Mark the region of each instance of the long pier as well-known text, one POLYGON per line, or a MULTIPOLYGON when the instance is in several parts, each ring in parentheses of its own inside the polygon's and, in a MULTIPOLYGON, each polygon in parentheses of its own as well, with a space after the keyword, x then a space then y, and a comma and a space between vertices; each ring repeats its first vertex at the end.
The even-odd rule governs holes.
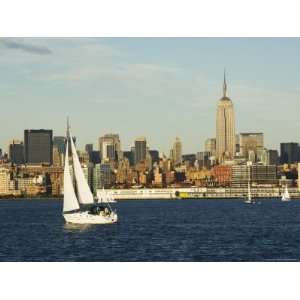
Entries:
MULTIPOLYGON (((210 199, 217 198, 224 199, 228 198, 229 199, 236 198, 238 199, 247 197, 248 189, 246 188, 202 188, 192 187, 190 188, 156 188, 150 189, 146 188, 136 189, 112 189, 106 190, 112 193, 113 197, 117 200, 140 199, 140 200, 147 199, 210 199)), ((252 187, 251 190, 252 197, 259 198, 280 198, 284 189, 280 187, 252 187)), ((291 198, 300 199, 300 191, 296 188, 288 188, 291 198)))

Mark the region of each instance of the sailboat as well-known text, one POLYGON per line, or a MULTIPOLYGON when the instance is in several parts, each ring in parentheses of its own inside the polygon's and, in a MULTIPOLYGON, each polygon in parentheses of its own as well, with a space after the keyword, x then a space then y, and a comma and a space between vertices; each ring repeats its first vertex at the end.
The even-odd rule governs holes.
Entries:
POLYGON ((118 202, 114 199, 112 192, 105 191, 104 186, 102 190, 98 196, 98 203, 114 203, 118 202))
POLYGON ((285 190, 282 194, 282 198, 281 201, 285 202, 290 201, 290 196, 288 190, 287 185, 285 186, 285 190))
POLYGON ((252 197, 250 183, 248 180, 248 191, 247 198, 244 202, 247 204, 255 204, 255 201, 252 197))
POLYGON ((100 205, 95 203, 93 196, 86 180, 78 158, 75 146, 69 130, 69 126, 68 124, 67 137, 67 141, 65 157, 64 178, 64 188, 63 211, 63 217, 67 223, 80 224, 109 224, 116 223, 118 219, 118 214, 109 207, 103 204, 100 205), (76 181, 77 195, 76 195, 71 176, 68 153, 69 155, 69 142, 71 145, 71 149, 75 181, 76 181))

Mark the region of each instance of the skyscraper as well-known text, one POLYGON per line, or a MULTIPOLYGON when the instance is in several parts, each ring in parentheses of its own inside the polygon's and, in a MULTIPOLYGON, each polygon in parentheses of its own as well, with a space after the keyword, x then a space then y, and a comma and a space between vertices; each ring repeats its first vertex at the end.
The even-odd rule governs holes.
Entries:
POLYGON ((120 139, 118 134, 105 134, 105 135, 99 138, 99 149, 102 161, 114 161, 119 159, 122 157, 121 148, 121 144, 120 139))
POLYGON ((179 138, 177 136, 176 139, 171 150, 171 159, 175 166, 180 165, 182 162, 182 144, 179 138))
POLYGON ((130 166, 134 166, 134 152, 132 148, 131 151, 125 151, 124 150, 123 155, 124 160, 125 158, 129 160, 128 161, 130 166))
POLYGON ((25 163, 30 164, 40 164, 44 163, 52 165, 53 153, 53 143, 52 138, 53 134, 52 130, 38 129, 40 130, 24 130, 24 137, 25 159, 25 163))
POLYGON ((217 106, 216 123, 216 156, 219 162, 221 162, 226 158, 230 159, 234 158, 235 154, 235 123, 234 108, 231 99, 227 97, 226 92, 227 94, 227 87, 225 73, 224 71, 223 95, 223 96, 219 101, 217 106))
POLYGON ((13 140, 9 145, 9 158, 12 164, 21 165, 19 164, 24 164, 24 147, 23 142, 17 140, 13 140))
POLYGON ((209 152, 212 156, 215 156, 216 148, 216 139, 214 138, 208 138, 210 139, 206 139, 205 144, 205 152, 209 152))
POLYGON ((54 166, 58 167, 63 165, 63 161, 64 155, 65 154, 61 153, 60 152, 57 145, 53 145, 53 158, 52 162, 54 166))
POLYGON ((91 153, 93 150, 93 144, 86 144, 85 146, 85 150, 87 153, 91 153))
POLYGON ((56 146, 60 154, 65 154, 66 144, 66 137, 62 136, 54 136, 53 139, 53 146, 56 146))
POLYGON ((136 164, 146 159, 147 151, 147 145, 146 138, 144 137, 140 137, 135 140, 135 164, 136 164))
POLYGON ((149 153, 151 157, 153 165, 155 163, 157 163, 158 165, 159 161, 159 151, 155 150, 149 150, 149 153))
POLYGON ((291 143, 281 143, 280 146, 280 160, 282 164, 291 164, 300 161, 300 149, 299 144, 294 142, 289 142, 291 143))
POLYGON ((249 152, 253 153, 249 151, 253 151, 255 155, 255 161, 257 161, 260 155, 264 148, 264 137, 263 133, 240 133, 239 142, 240 148, 240 152, 241 156, 247 158, 245 159, 249 159, 249 152))

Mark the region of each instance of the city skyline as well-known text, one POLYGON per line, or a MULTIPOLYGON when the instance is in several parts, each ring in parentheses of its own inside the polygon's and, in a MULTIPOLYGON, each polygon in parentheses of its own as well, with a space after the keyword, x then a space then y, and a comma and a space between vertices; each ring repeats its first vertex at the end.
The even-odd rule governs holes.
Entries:
POLYGON ((205 139, 215 137, 215 112, 218 100, 222 94, 222 73, 225 65, 227 69, 228 94, 234 103, 236 118, 236 133, 245 132, 264 132, 266 149, 279 149, 280 142, 294 141, 299 142, 296 132, 300 129, 297 123, 297 101, 299 90, 297 83, 299 63, 296 57, 300 43, 300 39, 260 38, 156 38, 46 39, 42 38, 28 39, 1 39, 0 41, 0 66, 3 71, 0 77, 0 94, 2 109, 1 119, 6 126, 0 137, 0 148, 6 150, 9 141, 13 139, 22 139, 23 129, 53 129, 55 136, 64 135, 66 114, 70 116, 74 134, 78 139, 79 148, 83 149, 85 144, 92 143, 96 146, 98 137, 110 132, 118 133, 122 141, 122 149, 129 149, 133 145, 135 138, 141 135, 145 136, 150 147, 168 154, 175 137, 179 136, 183 145, 183 153, 194 153, 204 150, 205 139), (258 54, 262 51, 270 51, 268 58, 264 59, 258 54), (145 110, 148 116, 145 120, 145 110), (286 78, 287 71, 290 76, 286 78))

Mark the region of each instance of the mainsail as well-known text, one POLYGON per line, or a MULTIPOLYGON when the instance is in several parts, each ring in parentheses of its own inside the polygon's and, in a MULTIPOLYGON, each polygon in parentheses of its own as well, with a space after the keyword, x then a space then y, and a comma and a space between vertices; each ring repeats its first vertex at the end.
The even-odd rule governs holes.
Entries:
POLYGON ((282 195, 282 201, 289 201, 290 200, 290 196, 288 191, 287 184, 285 187, 285 190, 283 194, 282 195))
POLYGON ((75 193, 69 167, 68 148, 68 142, 67 142, 65 158, 64 175, 64 194, 63 211, 66 212, 75 210, 79 209, 79 206, 75 193))
POLYGON ((94 203, 94 199, 84 175, 79 160, 72 137, 71 133, 70 135, 70 140, 72 152, 73 161, 75 177, 77 185, 77 189, 78 199, 81 204, 90 204, 94 203))
POLYGON ((250 202, 252 198, 251 195, 251 191, 250 184, 248 181, 248 199, 250 202))

